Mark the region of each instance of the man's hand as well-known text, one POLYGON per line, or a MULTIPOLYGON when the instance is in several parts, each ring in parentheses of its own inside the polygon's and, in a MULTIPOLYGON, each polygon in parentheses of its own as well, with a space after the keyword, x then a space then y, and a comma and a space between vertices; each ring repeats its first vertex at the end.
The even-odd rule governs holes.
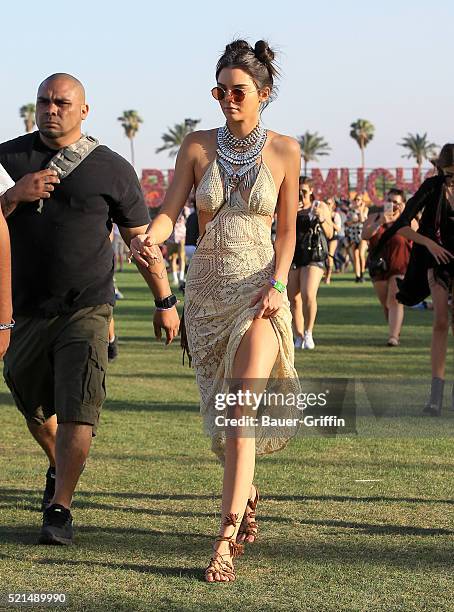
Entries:
POLYGON ((9 346, 10 340, 10 330, 1 330, 0 333, 0 358, 1 360, 4 356, 9 346))
POLYGON ((160 341, 162 334, 162 330, 164 330, 166 334, 166 345, 170 344, 174 338, 178 335, 180 322, 176 307, 174 305, 172 308, 164 310, 155 310, 153 321, 155 335, 160 341))
POLYGON ((22 178, 2 196, 2 209, 5 217, 9 216, 15 209, 20 202, 33 202, 42 199, 49 199, 53 190, 54 192, 54 184, 61 183, 55 170, 46 169, 38 172, 27 174, 22 178))
POLYGON ((55 170, 46 169, 35 173, 28 174, 21 178, 8 192, 10 199, 16 202, 33 202, 40 199, 45 199, 49 198, 54 190, 54 184, 61 183, 55 170))

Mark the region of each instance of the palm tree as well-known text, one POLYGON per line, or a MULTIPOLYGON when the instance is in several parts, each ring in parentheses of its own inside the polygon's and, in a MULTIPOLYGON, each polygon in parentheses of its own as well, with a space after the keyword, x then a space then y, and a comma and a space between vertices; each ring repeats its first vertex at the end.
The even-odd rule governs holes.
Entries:
POLYGON ((401 156, 409 159, 414 158, 418 167, 420 172, 422 167, 423 161, 435 155, 437 146, 435 143, 428 142, 427 133, 421 135, 417 133, 415 134, 408 133, 398 145, 406 148, 409 152, 401 156))
POLYGON ((317 132, 313 133, 306 131, 302 136, 297 137, 301 150, 301 155, 304 161, 304 174, 307 175, 307 164, 310 162, 318 162, 318 156, 324 155, 328 155, 331 150, 329 145, 322 136, 319 136, 317 132))
POLYGON ((163 151, 168 151, 170 157, 174 157, 177 153, 185 137, 190 133, 194 131, 197 125, 201 120, 186 118, 183 123, 175 124, 173 128, 168 128, 168 132, 164 133, 161 137, 163 142, 162 146, 156 149, 156 153, 159 153, 163 151))
POLYGON ((144 122, 140 116, 139 116, 137 111, 133 110, 126 110, 128 111, 123 111, 123 115, 117 118, 121 123, 125 131, 125 135, 130 139, 131 153, 131 162, 134 167, 134 146, 133 142, 136 135, 139 129, 139 125, 144 122))
POLYGON ((361 163, 363 170, 365 166, 364 159, 364 150, 368 143, 373 139, 375 128, 373 124, 367 120, 363 119, 359 119, 350 125, 351 130, 350 135, 357 143, 360 148, 361 152, 361 163))
POLYGON ((32 131, 35 125, 35 112, 36 108, 34 103, 30 103, 22 106, 19 110, 20 116, 24 121, 26 132, 28 133, 32 131))

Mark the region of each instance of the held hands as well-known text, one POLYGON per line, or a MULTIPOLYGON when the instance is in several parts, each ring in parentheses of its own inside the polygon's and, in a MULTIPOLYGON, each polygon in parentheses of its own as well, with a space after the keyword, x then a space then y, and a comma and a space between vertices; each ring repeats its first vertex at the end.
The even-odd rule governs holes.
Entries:
POLYGON ((45 169, 41 171, 25 175, 11 188, 7 191, 9 200, 16 202, 33 202, 42 199, 47 199, 51 197, 51 194, 54 190, 54 184, 59 184, 60 180, 57 174, 54 170, 45 169))
POLYGON ((176 307, 164 310, 155 310, 153 321, 155 335, 158 340, 161 340, 162 334, 162 330, 164 330, 166 335, 166 345, 170 344, 174 338, 178 335, 180 322, 176 307))
POLYGON ((250 303, 250 307, 257 305, 256 313, 254 317, 255 319, 262 318, 271 318, 276 316, 283 303, 283 295, 271 286, 267 284, 253 297, 250 303))
POLYGON ((149 234, 139 234, 131 240, 130 245, 129 261, 131 261, 132 257, 139 263, 148 268, 148 267, 161 259, 161 252, 158 245, 157 247, 149 234))
POLYGON ((429 239, 428 238, 426 245, 425 245, 438 264, 448 264, 452 260, 454 256, 446 249, 434 241, 429 239))

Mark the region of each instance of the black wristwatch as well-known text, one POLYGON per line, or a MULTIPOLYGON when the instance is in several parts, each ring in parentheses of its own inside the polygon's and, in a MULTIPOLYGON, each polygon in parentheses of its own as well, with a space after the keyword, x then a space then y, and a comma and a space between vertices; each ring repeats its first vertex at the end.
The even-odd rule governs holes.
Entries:
POLYGON ((166 310, 171 308, 178 302, 177 297, 173 294, 171 294, 171 295, 162 299, 155 299, 154 303, 155 303, 156 308, 160 309, 161 310, 166 310))

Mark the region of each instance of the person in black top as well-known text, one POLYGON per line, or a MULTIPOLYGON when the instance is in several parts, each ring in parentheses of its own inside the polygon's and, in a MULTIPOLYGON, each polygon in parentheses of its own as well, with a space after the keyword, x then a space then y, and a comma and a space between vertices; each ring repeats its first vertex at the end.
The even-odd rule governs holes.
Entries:
POLYGON ((374 258, 378 257, 387 241, 397 232, 414 243, 405 277, 397 281, 399 289, 396 298, 403 304, 411 306, 423 301, 428 295, 432 295, 434 314, 431 350, 432 370, 432 380, 430 396, 423 413, 435 416, 440 416, 443 398, 449 317, 448 312, 448 299, 453 287, 454 269, 454 144, 445 144, 435 164, 439 175, 426 179, 414 196, 409 199, 401 216, 383 235, 370 256, 374 258), (411 222, 422 211, 418 232, 411 229, 411 222))
POLYGON ((333 234, 333 228, 331 212, 325 202, 315 202, 312 195, 312 181, 307 177, 302 176, 299 181, 300 193, 300 203, 298 209, 296 223, 296 241, 294 255, 289 275, 288 286, 288 296, 293 319, 294 343, 296 349, 314 349, 315 345, 312 334, 317 312, 317 294, 325 269, 325 261, 320 261, 306 246, 310 233, 320 229, 329 240, 333 234))
MULTIPOLYGON (((45 508, 40 543, 68 544, 72 542, 72 518, 69 510, 76 485, 86 460, 104 399, 108 325, 114 302, 113 273, 113 253, 109 237, 113 222, 117 223, 123 238, 128 244, 133 237, 147 231, 149 216, 135 171, 129 163, 105 146, 98 146, 62 181, 46 166, 58 151, 81 140, 81 124, 89 112, 82 84, 69 74, 56 74, 47 78, 39 87, 36 108, 36 121, 39 130, 0 145, 0 162, 16 183, 1 198, 1 206, 8 223, 11 238, 12 266, 13 315, 16 323, 4 362, 4 376, 19 409, 24 415, 32 435, 47 454, 50 464, 43 504, 45 508)), ((170 291, 165 271, 152 272, 141 266, 141 271, 162 308, 170 305, 170 291)), ((178 316, 173 306, 156 312, 154 322, 157 336, 164 327, 169 343, 178 332, 178 316)))

